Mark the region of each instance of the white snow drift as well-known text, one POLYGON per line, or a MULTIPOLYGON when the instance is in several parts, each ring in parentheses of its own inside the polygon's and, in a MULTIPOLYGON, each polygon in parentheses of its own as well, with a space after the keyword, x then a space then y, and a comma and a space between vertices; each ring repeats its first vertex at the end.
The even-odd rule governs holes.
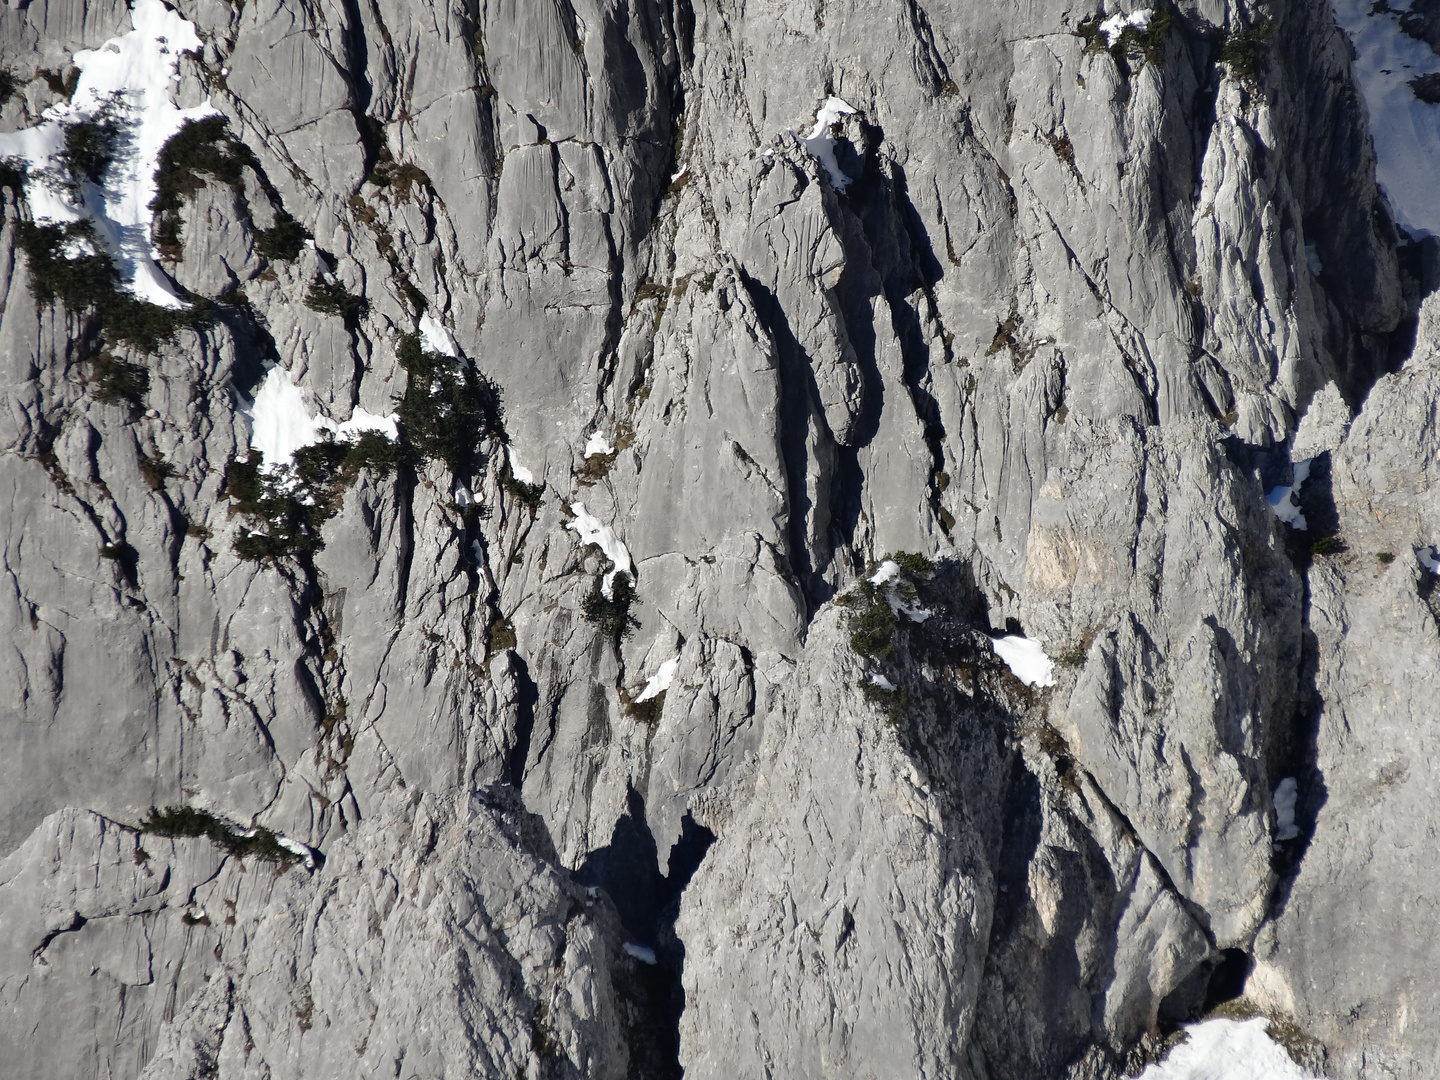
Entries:
POLYGON ((566 528, 576 532, 582 545, 596 545, 612 563, 612 567, 604 576, 602 582, 602 594, 611 599, 614 576, 622 571, 628 574, 633 581, 635 575, 632 561, 627 548, 612 529, 587 512, 582 501, 569 504, 575 519, 566 523, 566 528))
POLYGON ((1300 508, 1298 497, 1299 490, 1308 478, 1313 459, 1304 459, 1293 464, 1294 478, 1291 485, 1272 488, 1267 495, 1267 500, 1272 511, 1279 520, 1298 530, 1308 530, 1308 524, 1300 508))
POLYGON ((1100 32, 1106 36, 1107 46, 1113 47, 1119 39, 1127 26, 1143 31, 1148 27, 1152 14, 1152 9, 1146 8, 1134 12, 1128 15, 1116 14, 1102 21, 1099 27, 1100 32))
POLYGON ((1037 640, 1018 635, 1008 635, 991 639, 992 649, 1020 680, 1028 686, 1043 687, 1054 686, 1053 664, 1037 640))
POLYGON ((72 61, 81 74, 71 100, 48 108, 40 125, 24 131, 0 134, 0 157, 23 157, 29 169, 25 195, 37 223, 68 223, 90 218, 127 288, 144 301, 175 309, 187 306, 154 261, 158 256, 150 240, 151 202, 156 195, 155 174, 161 149, 186 121, 219 114, 209 102, 182 111, 171 98, 181 53, 202 48, 193 25, 157 0, 136 0, 131 12, 132 32, 107 41, 100 49, 77 52, 72 61), (113 160, 98 186, 82 179, 73 190, 62 182, 60 163, 66 125, 94 120, 109 114, 124 131, 113 160))
POLYGON ((310 416, 302 391, 292 383, 287 372, 277 365, 270 368, 253 401, 242 402, 240 411, 250 418, 252 428, 250 446, 263 454, 266 470, 273 470, 291 462, 296 451, 320 441, 328 435, 342 439, 354 438, 367 431, 379 431, 394 442, 399 437, 396 416, 378 416, 356 407, 350 420, 338 423, 322 415, 310 416))
POLYGON ((1220 1018, 1205 1021, 1186 1027, 1187 1040, 1173 1049, 1163 1061, 1150 1065, 1140 1075, 1139 1080, 1319 1080, 1295 1063, 1281 1046, 1267 1035, 1268 1020, 1262 1016, 1244 1022, 1220 1018))
POLYGON ((1418 100, 1410 84, 1416 77, 1440 71, 1440 58, 1424 43, 1402 32, 1398 18, 1409 5, 1401 0, 1385 6, 1369 0, 1332 0, 1337 21, 1355 46, 1354 73, 1368 107, 1370 127, 1377 157, 1377 177, 1401 225, 1410 233, 1440 235, 1440 143, 1440 106, 1418 100))
POLYGON ((635 698, 635 702, 643 702, 653 699, 668 690, 673 683, 679 664, 679 656, 661 663, 656 673, 649 679, 639 695, 635 698))
POLYGON ((835 156, 835 139, 829 135, 832 126, 841 121, 844 116, 855 114, 856 110, 839 97, 829 96, 816 113, 814 126, 810 134, 802 139, 807 151, 821 163, 836 190, 843 192, 853 181, 842 171, 835 156))

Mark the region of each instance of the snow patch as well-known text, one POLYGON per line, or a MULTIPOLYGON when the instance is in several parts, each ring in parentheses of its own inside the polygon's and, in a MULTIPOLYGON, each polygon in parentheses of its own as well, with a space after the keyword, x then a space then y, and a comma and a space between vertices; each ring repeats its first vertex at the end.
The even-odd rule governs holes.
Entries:
POLYGON ((1307 266, 1312 276, 1318 278, 1323 271, 1323 265, 1318 253, 1317 245, 1313 242, 1306 245, 1304 249, 1306 257, 1307 266))
POLYGON ((171 98, 181 53, 203 47, 192 24, 157 0, 137 0, 130 13, 133 31, 105 42, 99 49, 74 53, 73 64, 81 72, 72 99, 47 108, 42 124, 24 131, 0 134, 0 157, 23 157, 31 170, 25 186, 32 214, 38 223, 68 223, 91 218, 127 289, 145 302, 176 309, 188 307, 154 261, 159 257, 150 240, 151 204, 156 194, 155 174, 161 149, 186 121, 221 114, 208 102, 182 111, 171 98), (124 129, 113 159, 99 186, 83 179, 71 191, 59 177, 65 126, 109 116, 124 129))
POLYGON ((419 331, 426 348, 433 352, 455 359, 460 359, 458 347, 451 332, 433 316, 426 314, 419 320, 419 331))
POLYGON ((250 447, 263 453, 266 470, 271 470, 292 462, 295 451, 323 440, 327 434, 340 439, 354 438, 367 431, 379 431, 392 441, 397 441, 399 436, 396 415, 378 416, 358 407, 354 409, 350 420, 338 423, 323 415, 311 416, 306 406, 302 391, 292 383, 287 372, 277 365, 270 368, 253 401, 242 403, 240 411, 250 418, 252 429, 250 447))
POLYGON ((630 956, 648 965, 657 965, 657 960, 654 949, 627 942, 623 946, 624 951, 630 956))
POLYGON ((840 98, 830 96, 815 113, 815 124, 810 134, 801 140, 809 153, 821 163, 836 190, 843 193, 853 181, 840 168, 835 156, 835 139, 828 135, 833 125, 840 122, 845 115, 855 115, 856 110, 840 98))
POLYGON ((1440 575, 1440 556, 1436 556, 1440 549, 1440 545, 1433 545, 1415 550, 1417 559, 1424 568, 1432 573, 1440 575))
POLYGON ((649 679, 639 695, 634 699, 637 703, 653 699, 668 690, 672 684, 679 664, 678 656, 661 664, 656 673, 649 679))
POLYGON ((1055 685, 1052 662, 1037 640, 1017 635, 1009 635, 998 638, 991 638, 992 649, 1018 678, 1028 686, 1049 687, 1055 685))
POLYGON ((869 683, 891 693, 897 689, 896 685, 880 673, 873 673, 869 678, 869 683))
POLYGON ((1273 801, 1276 813, 1276 832, 1275 837, 1277 841, 1286 841, 1294 839, 1299 836, 1299 830, 1295 823, 1295 810, 1298 797, 1298 785, 1295 777, 1288 777, 1281 780, 1273 794, 1273 801))
MULTIPOLYGON (((276 833, 276 841, 279 846, 301 858, 308 869, 314 870, 316 865, 313 849, 306 845, 288 838, 282 834, 276 833)), ((248 836, 254 834, 254 829, 244 834, 248 836)))
POLYGON ((521 483, 534 485, 535 480, 533 473, 520 463, 513 446, 508 446, 507 450, 512 476, 521 483))
POLYGON ((1267 1035, 1268 1020, 1264 1016, 1245 1021, 1216 1018, 1186 1027, 1187 1041, 1176 1046, 1163 1061, 1149 1065, 1137 1080, 1320 1080, 1296 1064, 1282 1047, 1267 1035))
POLYGON ((934 612, 902 597, 898 587, 901 583, 902 569, 896 561, 887 559, 883 561, 868 581, 882 591, 882 596, 893 611, 898 614, 902 614, 914 622, 925 622, 934 612))
POLYGON ((1300 508, 1298 500, 1298 491, 1308 478, 1313 459, 1308 458, 1294 463, 1294 479, 1291 485, 1273 487, 1267 495, 1267 500, 1272 511, 1279 520, 1298 530, 1308 530, 1308 524, 1300 508))
POLYGON ((602 593, 607 598, 611 598, 613 581, 616 573, 623 571, 628 574, 633 582, 635 575, 633 565, 628 549, 611 528, 587 512, 582 502, 569 504, 575 519, 566 523, 566 528, 576 532, 582 545, 597 545, 613 565, 602 580, 602 593))
POLYGON ((1369 111, 1370 130, 1377 158, 1377 177, 1399 222, 1408 232, 1440 235, 1440 147, 1440 105, 1427 104, 1416 97, 1410 83, 1418 77, 1440 71, 1440 58, 1424 43, 1405 34, 1398 23, 1404 4, 1385 6, 1369 0, 1332 0, 1336 19, 1355 47, 1353 70, 1369 111))
POLYGON ((1102 21, 1099 26, 1100 32, 1105 35, 1108 47, 1113 47, 1127 27, 1132 27, 1138 31, 1143 31, 1148 27, 1152 14, 1152 9, 1147 8, 1136 11, 1128 15, 1116 14, 1102 21))
POLYGON ((586 459, 596 456, 606 456, 614 454, 616 450, 599 431, 590 436, 585 445, 583 454, 586 459))
POLYGON ((897 579, 901 572, 899 564, 893 560, 885 560, 880 565, 876 573, 869 578, 870 583, 878 587, 883 586, 897 579))

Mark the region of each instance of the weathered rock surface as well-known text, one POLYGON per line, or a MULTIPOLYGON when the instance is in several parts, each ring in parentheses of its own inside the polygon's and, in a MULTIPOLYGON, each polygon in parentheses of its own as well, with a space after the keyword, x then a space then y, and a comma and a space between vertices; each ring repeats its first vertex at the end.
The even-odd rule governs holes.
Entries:
MULTIPOLYGON (((1438 631, 1429 546, 1440 541, 1434 303, 1422 309, 1424 245, 1400 246, 1381 192, 1346 42, 1323 0, 1186 0, 1110 50, 1094 19, 1131 6, 760 0, 485 0, 477 4, 180 1, 204 48, 181 59, 178 102, 211 101, 248 154, 235 184, 197 171, 165 269, 215 311, 149 353, 105 336, 104 313, 37 299, 18 233, 34 208, 6 187, 0 246, 0 643, 0 1057, 18 1078, 658 1076, 1113 1077, 1144 1038, 1213 1004, 1212 973, 1256 964, 1245 993, 1325 1044, 1335 1077, 1428 1076, 1440 1052, 1426 838, 1438 631), (253 560, 234 545, 257 525, 231 482, 252 441, 255 391, 278 365, 314 416, 388 415, 415 386, 396 351, 416 331, 497 386, 504 419, 446 458, 402 425, 407 461, 345 473, 319 550, 253 560), (185 804, 322 852, 313 874, 134 832, 149 808, 185 804), (912 583, 929 614, 857 649, 862 575, 900 550, 933 561, 912 583), (1002 666, 985 636, 1017 625, 1055 660, 1053 686, 1025 686, 1002 666), (595 625, 613 558, 580 536, 593 518, 632 563, 636 600, 613 627, 595 625), (1266 507, 1299 458, 1313 458, 1301 535, 1266 507), (1277 815, 1276 786, 1298 779, 1297 837, 1277 815), (316 285, 364 299, 347 313, 314 301, 316 285), (277 244, 292 216, 310 240, 277 244)), ((35 0, 0 10, 0 60, 17 81, 0 126, 18 131, 62 98, 70 58, 131 29, 124 4, 35 0)))

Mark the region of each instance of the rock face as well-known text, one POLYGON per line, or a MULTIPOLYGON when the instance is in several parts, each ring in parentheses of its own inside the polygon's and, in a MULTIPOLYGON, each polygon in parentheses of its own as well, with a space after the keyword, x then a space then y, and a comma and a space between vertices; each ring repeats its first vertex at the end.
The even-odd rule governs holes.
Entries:
MULTIPOLYGON (((1397 233, 1381 190, 1347 42, 1324 0, 1176 0, 1112 43, 1098 22, 1126 5, 670 0, 489 0, 464 4, 181 1, 203 47, 178 58, 177 104, 214 106, 225 129, 180 163, 179 210, 156 212, 161 267, 195 304, 179 328, 114 298, 47 286, 82 248, 40 252, 31 225, 66 177, 4 173, 0 248, 0 628, 0 1061, 25 1080, 403 1077, 1114 1077, 1140 1060, 1159 1034, 1240 992, 1323 1047, 1327 1076, 1425 1078, 1440 1062, 1432 865, 1439 500, 1434 250, 1397 233), (399 446, 299 459, 283 484, 254 469, 268 419, 257 391, 277 376, 313 428, 398 415, 399 446), (989 644, 1007 631, 1043 646, 1054 671, 1021 681, 989 644), (200 811, 207 836, 138 830, 152 808, 200 811), (1266 494, 1294 483, 1308 532, 1281 522, 1266 494)), ((64 113, 74 55, 143 26, 145 5, 35 0, 0 10, 0 63, 14 78, 0 127, 15 132, 64 113)))

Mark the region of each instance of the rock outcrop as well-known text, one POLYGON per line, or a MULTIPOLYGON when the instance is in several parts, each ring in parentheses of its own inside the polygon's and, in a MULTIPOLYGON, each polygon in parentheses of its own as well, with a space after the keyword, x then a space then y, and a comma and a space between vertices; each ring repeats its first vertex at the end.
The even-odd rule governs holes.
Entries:
MULTIPOLYGON (((47 197, 98 206, 96 183, 10 167, 0 177, 0 561, 0 733, 0 1060, 26 1080, 394 1076, 1115 1077, 1155 1046, 1155 1034, 1241 992, 1325 1047, 1333 1077, 1429 1076, 1440 1054, 1428 860, 1440 529, 1433 250, 1398 233, 1380 188, 1348 43, 1325 0, 1176 0, 1121 34, 1099 24, 1126 5, 673 0, 482 0, 478 3, 176 0, 203 45, 176 58, 175 100, 224 119, 183 161, 151 236, 183 317, 61 281, 89 240, 44 250, 32 228, 47 197), (254 468, 270 417, 261 386, 291 402, 283 430, 374 430, 394 413, 399 442, 329 443, 282 475, 254 468), (283 845, 266 858, 202 837, 136 831, 152 810, 181 807, 283 845), (1025 634, 1054 664, 1022 680, 989 642, 1025 634), (1294 484, 1308 532, 1277 518, 1266 493, 1294 484)), ((14 78, 0 126, 18 132, 65 113, 76 54, 140 29, 145 4, 34 0, 0 10, 0 65, 14 78)))

